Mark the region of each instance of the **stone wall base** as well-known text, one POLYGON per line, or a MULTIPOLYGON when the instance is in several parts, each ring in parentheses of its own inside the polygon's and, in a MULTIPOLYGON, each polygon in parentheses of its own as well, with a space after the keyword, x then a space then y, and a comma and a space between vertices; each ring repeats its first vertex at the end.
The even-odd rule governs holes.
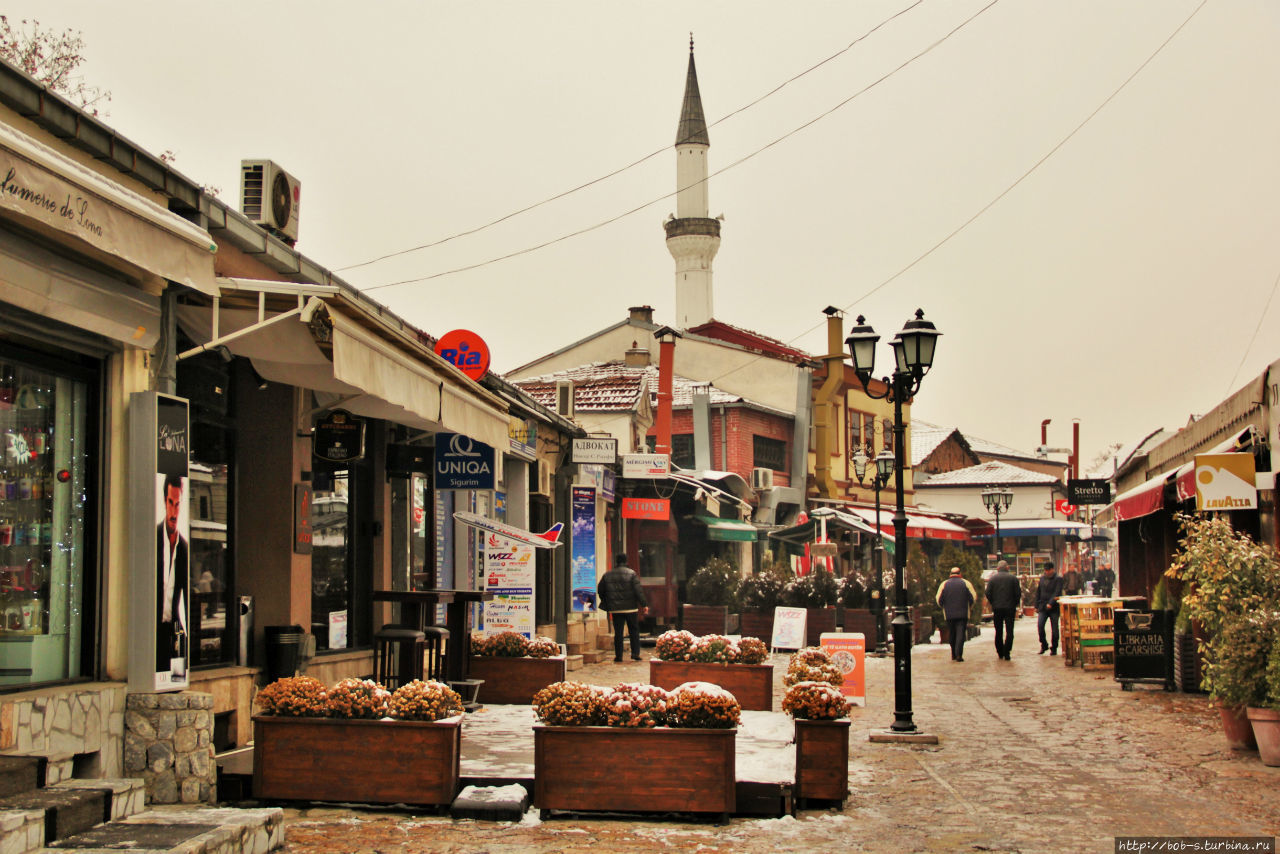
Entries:
POLYGON ((213 742, 213 695, 206 693, 188 691, 156 694, 141 693, 127 695, 124 719, 124 774, 144 779, 148 803, 176 804, 216 803, 216 767, 213 742))

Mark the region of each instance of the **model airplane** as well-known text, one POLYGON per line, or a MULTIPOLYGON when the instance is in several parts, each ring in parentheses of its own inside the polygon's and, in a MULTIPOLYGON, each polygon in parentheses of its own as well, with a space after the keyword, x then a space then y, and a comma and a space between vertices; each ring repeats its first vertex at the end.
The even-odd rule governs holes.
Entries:
POLYGON ((559 538, 564 523, 557 523, 542 534, 518 528, 496 520, 463 511, 453 513, 455 519, 462 523, 535 548, 555 548, 560 545, 559 538))

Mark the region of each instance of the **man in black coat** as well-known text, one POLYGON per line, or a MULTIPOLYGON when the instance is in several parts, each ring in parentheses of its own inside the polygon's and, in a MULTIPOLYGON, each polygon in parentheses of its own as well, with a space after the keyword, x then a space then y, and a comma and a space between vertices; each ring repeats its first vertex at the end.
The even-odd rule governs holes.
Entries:
POLYGON ((949 629, 953 661, 963 661, 963 649, 967 632, 967 624, 970 608, 976 600, 976 595, 972 585, 963 577, 959 567, 953 567, 948 578, 939 585, 936 596, 937 603, 943 610, 949 629))
POLYGON ((183 498, 183 481, 177 475, 168 475, 163 482, 164 520, 157 529, 157 621, 156 672, 171 672, 175 678, 184 677, 187 654, 185 648, 186 641, 189 568, 189 551, 187 541, 178 529, 178 520, 183 498), (182 659, 176 668, 174 658, 182 659))
POLYGON ((985 595, 992 609, 995 632, 995 646, 998 658, 1004 660, 1011 660, 1010 655, 1013 641, 1014 621, 1021 602, 1021 588, 1017 578, 1009 569, 1006 561, 1002 560, 997 563, 996 573, 987 580, 985 595))
POLYGON ((1052 562, 1046 562, 1037 587, 1035 605, 1037 613, 1037 629, 1041 646, 1040 655, 1049 650, 1051 655, 1056 655, 1059 641, 1059 598, 1063 593, 1063 578, 1058 575, 1052 562), (1046 621, 1051 623, 1052 630, 1051 643, 1046 639, 1045 626, 1046 621))
POLYGON ((639 621, 642 613, 647 610, 647 602, 639 577, 627 564, 626 554, 619 554, 616 558, 614 567, 603 576, 598 585, 598 601, 602 610, 610 614, 614 634, 615 662, 622 662, 624 627, 629 631, 632 657, 636 661, 640 661, 639 621))

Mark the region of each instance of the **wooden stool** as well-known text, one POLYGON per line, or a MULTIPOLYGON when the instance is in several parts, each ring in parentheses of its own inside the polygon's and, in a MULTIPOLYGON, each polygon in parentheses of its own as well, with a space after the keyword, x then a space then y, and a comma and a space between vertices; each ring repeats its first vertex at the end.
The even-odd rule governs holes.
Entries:
POLYGON ((423 677, 423 662, 425 647, 425 635, 423 631, 389 623, 374 634, 376 666, 376 680, 392 691, 409 682, 423 677))
POLYGON ((450 636, 449 630, 440 626, 427 626, 423 628, 426 663, 425 668, 426 678, 441 682, 445 682, 446 674, 444 647, 450 636))

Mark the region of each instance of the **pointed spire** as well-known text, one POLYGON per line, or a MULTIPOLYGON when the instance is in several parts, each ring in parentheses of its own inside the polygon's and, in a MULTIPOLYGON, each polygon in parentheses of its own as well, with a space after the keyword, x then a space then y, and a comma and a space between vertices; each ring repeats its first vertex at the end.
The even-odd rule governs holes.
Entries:
POLYGON ((686 84, 682 109, 677 135, 676 145, 691 144, 700 144, 709 146, 709 139, 698 86, 693 49, 693 37, 690 33, 690 53, 686 84))

